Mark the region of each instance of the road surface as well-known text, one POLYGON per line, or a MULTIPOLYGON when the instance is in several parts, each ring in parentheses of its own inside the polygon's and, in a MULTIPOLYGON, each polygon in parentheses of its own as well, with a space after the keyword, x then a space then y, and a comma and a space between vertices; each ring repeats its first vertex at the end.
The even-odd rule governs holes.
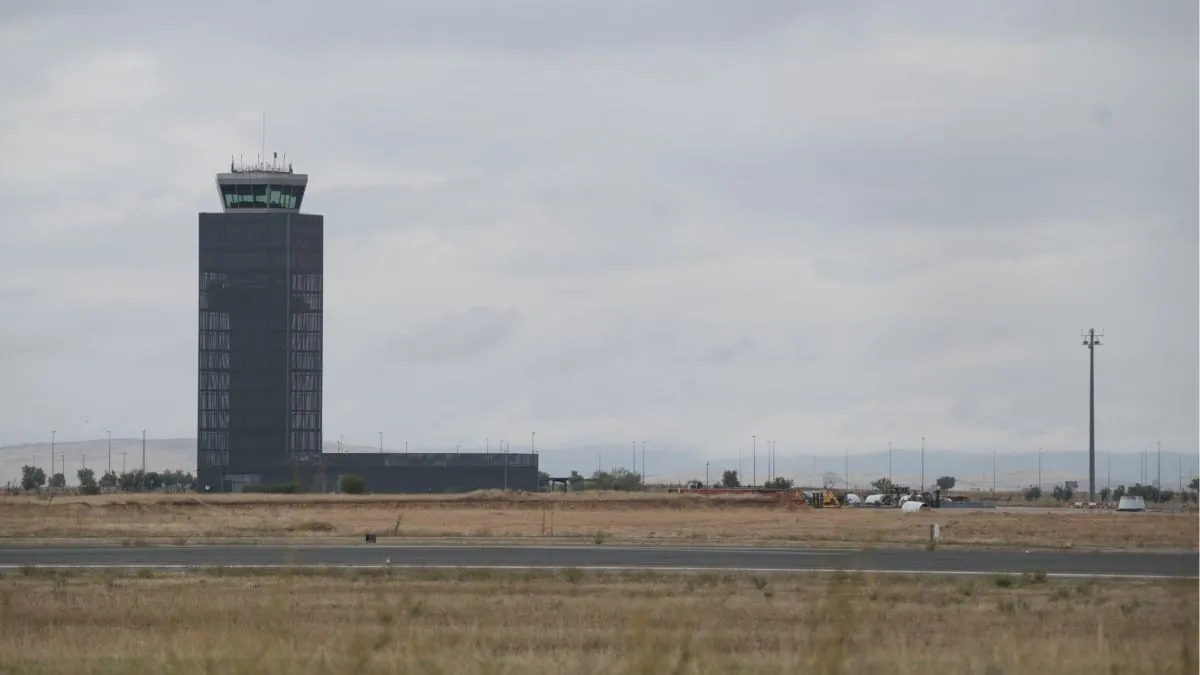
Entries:
POLYGON ((431 567, 667 569, 771 571, 850 571, 937 574, 989 574, 1039 572, 1052 576, 1104 576, 1198 578, 1198 555, 1190 552, 1068 552, 1039 550, 809 549, 763 548, 592 546, 411 545, 407 546, 362 544, 346 546, 269 546, 87 547, 14 547, 0 545, 0 571, 29 566, 81 567, 144 567, 166 569, 200 566, 250 566, 431 567))

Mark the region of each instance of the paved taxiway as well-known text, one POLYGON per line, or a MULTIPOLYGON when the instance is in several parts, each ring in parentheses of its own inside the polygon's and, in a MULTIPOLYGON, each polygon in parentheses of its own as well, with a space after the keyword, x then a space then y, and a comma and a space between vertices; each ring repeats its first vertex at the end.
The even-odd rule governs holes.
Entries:
POLYGON ((345 546, 181 546, 112 548, 92 547, 16 547, 0 545, 0 570, 31 566, 80 567, 147 567, 167 569, 198 566, 313 566, 368 567, 381 565, 435 567, 666 569, 773 571, 812 571, 831 570, 931 574, 990 574, 1040 572, 1051 575, 1197 578, 1200 559, 1195 552, 1074 552, 1041 550, 897 549, 838 549, 744 548, 604 545, 582 546, 410 545, 361 544, 345 546))

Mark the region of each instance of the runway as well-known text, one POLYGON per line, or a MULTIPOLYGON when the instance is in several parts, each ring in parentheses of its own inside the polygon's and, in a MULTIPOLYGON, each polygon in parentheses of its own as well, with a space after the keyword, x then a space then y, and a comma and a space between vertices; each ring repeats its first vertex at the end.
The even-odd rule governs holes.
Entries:
POLYGON ((743 548, 609 545, 581 546, 376 545, 362 544, 346 546, 179 546, 112 548, 88 547, 0 547, 0 571, 25 567, 132 568, 179 569, 193 567, 230 566, 278 567, 290 566, 480 568, 514 569, 567 568, 626 570, 708 570, 769 572, 840 571, 950 575, 1044 573, 1050 576, 1164 578, 1199 578, 1197 553, 1023 551, 1019 550, 743 548))

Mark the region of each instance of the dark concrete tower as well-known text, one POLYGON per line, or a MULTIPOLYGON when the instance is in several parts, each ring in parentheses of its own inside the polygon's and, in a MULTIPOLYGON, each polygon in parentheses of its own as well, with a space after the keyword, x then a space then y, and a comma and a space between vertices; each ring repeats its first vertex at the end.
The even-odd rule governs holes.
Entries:
POLYGON ((294 173, 290 165, 273 160, 248 166, 231 164, 229 172, 216 175, 222 213, 199 213, 199 319, 197 451, 198 484, 201 490, 240 491, 245 484, 290 482, 301 468, 319 464, 322 444, 322 356, 323 216, 300 213, 308 176, 294 173))

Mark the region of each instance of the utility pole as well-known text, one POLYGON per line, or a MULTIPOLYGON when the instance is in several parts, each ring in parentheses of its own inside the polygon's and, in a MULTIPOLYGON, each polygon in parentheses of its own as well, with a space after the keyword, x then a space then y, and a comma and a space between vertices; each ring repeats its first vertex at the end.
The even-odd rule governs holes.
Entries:
POLYGON ((637 441, 631 441, 632 453, 632 462, 630 468, 630 473, 635 473, 637 470, 637 441))
POLYGON ((1040 492, 1042 486, 1042 448, 1039 448, 1038 453, 1038 487, 1040 492))
POLYGON ((845 450, 845 488, 848 492, 850 488, 849 478, 848 461, 848 447, 845 450))
POLYGON ((709 467, 710 463, 706 461, 706 486, 711 486, 711 484, 709 472, 709 467))
POLYGON ((142 429, 142 465, 141 476, 139 484, 139 491, 143 491, 145 486, 146 464, 146 430, 142 429))
POLYGON ((1107 479, 1106 483, 1111 494, 1111 451, 1106 451, 1107 467, 1107 479))
POLYGON ((646 445, 646 441, 642 440, 642 460, 641 475, 643 486, 645 485, 646 471, 645 467, 646 445))
POLYGON ((531 448, 532 454, 536 454, 536 446, 535 442, 536 432, 531 432, 531 448))
POLYGON ((924 435, 921 439, 921 492, 924 493, 925 482, 925 439, 924 435))
POLYGON ((1157 441, 1157 462, 1156 495, 1156 502, 1161 503, 1162 482, 1161 469, 1161 441, 1157 441))
POLYGON ((56 430, 52 430, 52 439, 50 475, 46 478, 52 478, 53 474, 54 474, 56 441, 56 430))
POLYGON ((888 456, 889 462, 888 481, 889 487, 891 486, 893 477, 893 469, 892 458, 893 450, 891 440, 888 443, 888 456))
POLYGON ((752 434, 752 486, 757 487, 756 472, 756 436, 752 434))
POLYGON ((111 430, 106 430, 108 439, 107 442, 107 450, 108 456, 106 473, 111 473, 112 469, 111 461, 112 457, 111 448, 111 430))
POLYGON ((383 433, 384 432, 380 431, 378 432, 379 436, 379 445, 381 455, 384 451, 383 447, 383 433))
POLYGON ((1096 329, 1090 329, 1083 334, 1082 344, 1089 349, 1089 502, 1095 502, 1095 417, 1094 384, 1095 376, 1094 359, 1095 347, 1102 344, 1100 340, 1103 336, 1103 332, 1097 333, 1096 329))
POLYGON ((126 457, 127 453, 123 451, 121 454, 122 458, 122 474, 126 474, 126 457))
POLYGON ((993 454, 993 496, 996 492, 996 476, 997 472, 996 465, 996 453, 994 449, 993 454))

